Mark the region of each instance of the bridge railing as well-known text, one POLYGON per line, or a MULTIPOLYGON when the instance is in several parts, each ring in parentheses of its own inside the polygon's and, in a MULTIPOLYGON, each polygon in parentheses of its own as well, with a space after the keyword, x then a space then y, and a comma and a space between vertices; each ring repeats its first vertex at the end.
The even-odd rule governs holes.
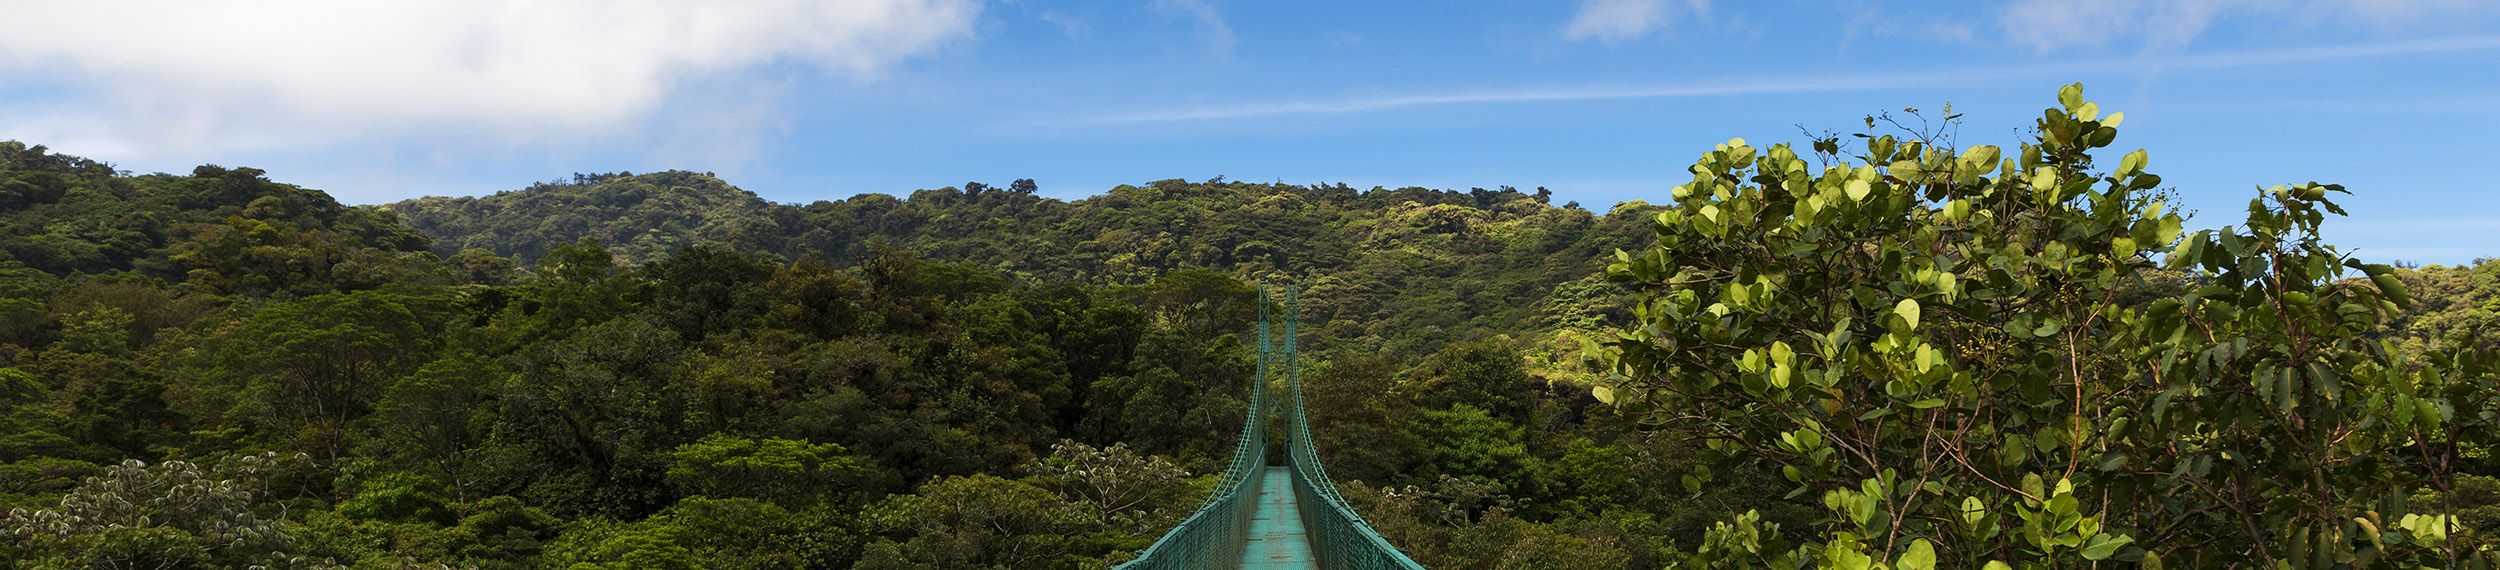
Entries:
POLYGON ((1258 332, 1259 354, 1242 430, 1229 464, 1213 491, 1195 512, 1128 563, 1117 566, 1114 570, 1198 570, 1237 567, 1245 548, 1244 540, 1255 511, 1261 477, 1267 466, 1269 400, 1266 387, 1275 353, 1271 348, 1267 289, 1262 285, 1258 332))
POLYGON ((1302 502, 1301 512, 1308 537, 1322 568, 1333 570, 1424 570, 1421 566, 1378 534, 1345 499, 1328 475, 1312 440, 1304 401, 1298 354, 1298 290, 1288 285, 1282 363, 1284 374, 1290 378, 1288 394, 1282 403, 1287 409, 1284 428, 1293 483, 1302 502))
POLYGON ((1319 567, 1334 570, 1424 570, 1420 566, 1376 533, 1344 498, 1327 474, 1313 444, 1303 402, 1298 357, 1298 291, 1289 285, 1285 291, 1282 341, 1274 338, 1270 290, 1260 287, 1257 368, 1241 437, 1237 442, 1231 462, 1214 491, 1197 511, 1139 555, 1115 570, 1205 570, 1237 567, 1244 551, 1244 543, 1265 469, 1271 405, 1283 407, 1283 435, 1293 484, 1301 502, 1299 512, 1319 567), (1267 383, 1281 375, 1288 380, 1287 398, 1271 402, 1267 383))

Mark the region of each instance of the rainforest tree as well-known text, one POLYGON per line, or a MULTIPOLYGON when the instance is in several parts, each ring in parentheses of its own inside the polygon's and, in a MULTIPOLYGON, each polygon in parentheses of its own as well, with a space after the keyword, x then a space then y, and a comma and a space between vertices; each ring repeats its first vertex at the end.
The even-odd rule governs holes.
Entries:
POLYGON ((2461 532, 2443 504, 2407 504, 2414 491, 2445 490, 2459 461, 2459 442, 2487 441, 2493 379, 2487 359, 2468 349, 2410 359, 2365 335, 2411 302, 2391 267, 2361 263, 2317 238, 2342 186, 2313 183, 2266 188, 2249 202, 2245 223, 2187 235, 2141 149, 2110 162, 2091 153, 2112 143, 2123 116, 2103 113, 2068 85, 2018 150, 1959 145, 1941 129, 1864 137, 1863 152, 1843 157, 1839 137, 1816 140, 1811 155, 1734 140, 1704 155, 1655 221, 1656 245, 1641 253, 1619 252, 1607 275, 1638 290, 1637 324, 1588 347, 1593 366, 1611 375, 1593 392, 1648 424, 1687 428, 1719 461, 1684 477, 1688 491, 1763 469, 1829 510, 1798 545, 1750 515, 1722 524, 1705 538, 1693 562, 1712 566, 1861 568, 2077 568, 2124 561, 2151 567, 2484 567, 2500 559, 2461 532))

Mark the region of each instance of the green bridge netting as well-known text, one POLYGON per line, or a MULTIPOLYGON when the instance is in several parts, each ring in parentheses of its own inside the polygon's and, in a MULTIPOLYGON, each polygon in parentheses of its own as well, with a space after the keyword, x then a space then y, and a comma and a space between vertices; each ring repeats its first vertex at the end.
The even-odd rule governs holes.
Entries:
POLYGON ((1262 493, 1262 475, 1268 472, 1269 414, 1280 413, 1292 490, 1304 542, 1316 560, 1297 561, 1291 566, 1347 570, 1423 570, 1420 566, 1379 536, 1343 498, 1329 477, 1313 445, 1301 391, 1302 386, 1297 347, 1297 290, 1287 285, 1280 332, 1272 314, 1273 296, 1263 284, 1259 296, 1258 354, 1245 421, 1230 464, 1213 492, 1198 510, 1129 563, 1118 566, 1118 570, 1192 570, 1241 568, 1251 530, 1261 522, 1254 519, 1255 503, 1262 493), (1269 384, 1281 380, 1287 386, 1282 399, 1270 393, 1269 384))

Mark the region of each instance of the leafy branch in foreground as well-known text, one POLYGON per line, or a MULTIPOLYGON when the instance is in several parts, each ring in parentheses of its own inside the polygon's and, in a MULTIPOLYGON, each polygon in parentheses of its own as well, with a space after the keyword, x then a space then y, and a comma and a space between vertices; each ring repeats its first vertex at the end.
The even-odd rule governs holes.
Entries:
POLYGON ((2363 264, 2319 241, 2316 232, 2343 187, 2316 183, 2268 188, 2250 202, 2245 224, 2185 236, 2141 150, 2098 164, 2088 152, 2112 143, 2122 115, 2104 115, 2072 85, 2036 124, 2036 138, 2009 156, 1995 146, 1960 148, 1938 136, 1867 136, 1863 154, 1842 158, 1837 138, 1816 141, 1822 169, 1781 144, 1762 151, 1735 139, 1702 157, 1654 225, 1658 243, 1644 253, 1619 252, 1607 275, 1640 291, 1636 324, 1586 348, 1593 367, 1610 375, 1593 392, 1648 425, 1681 425, 1717 456, 1717 470, 1696 470, 1683 481, 1696 494, 1721 473, 1776 472, 1829 510, 1797 546, 1754 517, 1740 517, 1711 531, 1692 563, 1714 567, 1931 568, 2070 568, 2131 561, 2146 567, 2487 567, 2500 558, 2438 506, 2403 499, 2453 482, 2459 443, 2487 438, 2494 380, 2489 358, 2467 346, 2411 361, 2364 335, 2411 302, 2389 266, 2363 264))

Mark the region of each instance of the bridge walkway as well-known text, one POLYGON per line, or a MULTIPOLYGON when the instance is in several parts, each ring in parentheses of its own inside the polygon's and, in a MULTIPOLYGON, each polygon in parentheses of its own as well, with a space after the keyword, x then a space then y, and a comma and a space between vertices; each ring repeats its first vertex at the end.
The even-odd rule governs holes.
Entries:
POLYGON ((1244 539, 1246 543, 1240 567, 1245 570, 1318 570, 1318 566, 1301 519, 1300 502, 1288 467, 1272 466, 1266 468, 1260 480, 1253 519, 1244 539))

